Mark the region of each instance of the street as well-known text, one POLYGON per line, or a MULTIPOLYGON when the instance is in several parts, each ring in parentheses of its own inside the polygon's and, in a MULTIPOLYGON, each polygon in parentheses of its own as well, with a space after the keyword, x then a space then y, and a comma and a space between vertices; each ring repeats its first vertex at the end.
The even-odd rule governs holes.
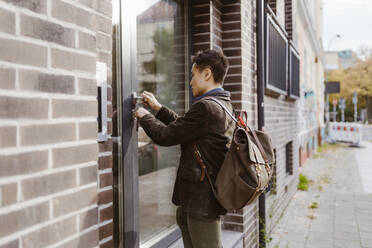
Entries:
POLYGON ((372 247, 372 142, 364 142, 361 147, 357 148, 342 144, 334 145, 316 155, 300 168, 300 172, 310 180, 308 191, 297 191, 271 235, 272 240, 268 243, 267 248, 283 248, 287 247, 294 248, 345 248, 372 247))

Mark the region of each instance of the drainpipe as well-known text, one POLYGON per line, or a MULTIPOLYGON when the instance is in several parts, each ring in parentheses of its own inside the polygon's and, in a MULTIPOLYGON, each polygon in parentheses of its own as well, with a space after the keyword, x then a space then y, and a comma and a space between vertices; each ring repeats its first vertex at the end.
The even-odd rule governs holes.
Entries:
MULTIPOLYGON (((257 98, 258 126, 258 130, 263 130, 264 126, 264 98, 265 68, 265 55, 264 51, 265 47, 265 37, 264 33, 265 27, 264 16, 264 0, 256 0, 256 16, 257 18, 256 29, 257 59, 257 98)), ((266 223, 265 213, 266 215, 265 198, 265 191, 259 196, 259 247, 262 248, 266 247, 265 237, 266 232, 265 221, 266 223)))

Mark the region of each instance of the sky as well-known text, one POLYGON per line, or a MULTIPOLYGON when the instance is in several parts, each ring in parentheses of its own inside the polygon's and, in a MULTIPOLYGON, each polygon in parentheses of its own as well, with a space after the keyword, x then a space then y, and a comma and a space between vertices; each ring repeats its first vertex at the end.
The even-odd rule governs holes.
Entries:
POLYGON ((372 47, 372 0, 323 0, 323 22, 324 27, 323 40, 323 47, 327 52, 331 38, 337 34, 341 35, 341 38, 332 39, 330 50, 335 51, 350 49, 357 51, 362 46, 372 47))

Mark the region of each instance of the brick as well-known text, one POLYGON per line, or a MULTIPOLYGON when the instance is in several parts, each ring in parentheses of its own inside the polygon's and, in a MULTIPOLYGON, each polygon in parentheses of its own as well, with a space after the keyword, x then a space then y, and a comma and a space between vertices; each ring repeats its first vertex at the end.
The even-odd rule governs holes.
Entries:
POLYGON ((85 189, 66 195, 61 196, 54 199, 53 200, 54 217, 56 217, 79 210, 80 209, 97 203, 97 188, 98 187, 95 186, 85 189))
POLYGON ((95 144, 91 144, 74 146, 70 147, 62 148, 55 148, 52 150, 53 158, 53 167, 58 167, 70 165, 87 162, 96 161, 97 161, 98 156, 97 145, 95 142, 95 144))
POLYGON ((64 243, 60 246, 57 247, 60 248, 70 248, 77 247, 75 248, 91 247, 95 247, 97 246, 99 241, 98 238, 98 229, 95 229, 78 237, 66 243, 64 243))
POLYGON ((236 31, 232 32, 223 32, 222 34, 222 38, 223 40, 228 39, 240 39, 241 37, 241 32, 239 31, 236 31))
POLYGON ((112 135, 112 121, 108 121, 107 126, 107 132, 108 134, 112 135))
POLYGON ((114 243, 113 239, 111 239, 109 240, 104 243, 100 244, 99 248, 110 248, 114 247, 114 243))
POLYGON ((65 171, 33 178, 26 179, 21 182, 23 195, 24 200, 27 200, 46 195, 52 194, 66 190, 72 188, 76 186, 76 170, 72 170, 68 171, 65 171))
POLYGON ((98 7, 97 0, 79 0, 79 3, 84 5, 95 10, 97 10, 98 7))
POLYGON ((107 107, 107 116, 111 118, 113 114, 113 109, 112 104, 108 104, 107 107))
POLYGON ((100 154, 102 152, 111 152, 113 147, 112 140, 112 139, 107 140, 109 141, 104 142, 100 142, 99 145, 99 150, 100 154))
POLYGON ((71 4, 63 2, 59 0, 54 0, 52 1, 51 12, 52 16, 57 19, 84 27, 89 28, 94 30, 96 26, 96 18, 94 14, 77 7, 71 4))
POLYGON ((113 160, 113 159, 112 155, 108 155, 110 156, 103 156, 99 157, 98 162, 100 171, 101 170, 109 168, 112 168, 113 160))
POLYGON ((106 63, 109 68, 112 66, 112 58, 111 51, 109 52, 99 52, 98 55, 98 61, 100 61, 106 63))
POLYGON ((0 31, 12 34, 15 34, 15 14, 12 12, 8 11, 4 9, 0 9, 0 31))
POLYGON ((71 141, 75 140, 76 136, 75 129, 75 123, 63 123, 59 124, 38 125, 26 126, 20 126, 20 135, 21 145, 28 145, 49 144, 63 142, 71 141))
POLYGON ((236 14, 222 15, 222 22, 234 22, 232 21, 240 22, 241 20, 241 18, 240 13, 238 13, 236 14))
POLYGON ((88 228, 97 224, 98 222, 98 207, 96 207, 94 208, 80 214, 79 213, 79 217, 80 231, 84 230, 88 228))
POLYGON ((1 193, 2 199, 1 206, 5 206, 13 204, 17 202, 17 183, 9 183, 11 184, 6 184, 1 186, 1 193))
POLYGON ((106 190, 101 192, 99 192, 98 199, 98 203, 99 205, 104 204, 110 203, 113 202, 113 192, 111 188, 110 190, 106 190))
POLYGON ((53 99, 52 102, 52 114, 53 118, 68 117, 97 117, 98 115, 98 105, 97 101, 89 101, 81 100, 83 101, 75 100, 57 99, 53 99))
POLYGON ((100 227, 99 230, 99 239, 101 240, 110 236, 113 235, 113 222, 112 222, 110 223, 109 223, 100 227))
POLYGON ((107 73, 107 83, 110 87, 112 84, 112 72, 111 68, 108 68, 107 73))
POLYGON ((20 153, 12 155, 0 155, 0 173, 1 177, 13 176, 38 172, 44 170, 48 168, 48 151, 47 150, 43 151, 36 151, 24 153, 20 153))
POLYGON ((79 48, 80 48, 91 51, 96 51, 96 37, 93 35, 87 33, 81 32, 79 32, 79 48))
POLYGON ((224 14, 225 13, 229 13, 238 12, 240 13, 241 6, 239 5, 232 5, 228 6, 223 6, 222 10, 224 14))
POLYGON ((24 64, 37 66, 46 67, 47 63, 47 49, 46 47, 22 41, 0 38, 0 59, 8 62, 20 64, 24 64))
POLYGON ((82 168, 79 169, 80 179, 80 185, 88 184, 89 183, 96 182, 97 180, 97 165, 93 165, 95 166, 91 166, 82 168))
POLYGON ((104 209, 100 210, 100 222, 103 222, 107 220, 113 219, 113 206, 109 206, 111 207, 108 207, 104 209))
POLYGON ((19 232, 31 226, 48 220, 49 216, 49 202, 45 202, 15 211, 5 214, 0 215, 0 223, 8 223, 5 225, 0 225, 0 238, 7 236, 14 233, 19 232))
POLYGON ((57 68, 76 71, 81 71, 95 73, 96 69, 96 57, 65 51, 58 49, 52 49, 51 55, 52 61, 52 67, 57 68))
POLYGON ((19 119, 17 118, 25 119, 23 118, 32 119, 48 119, 48 99, 28 98, 23 98, 3 96, 0 99, 0 118, 19 119))
POLYGON ((108 51, 112 51, 112 40, 111 36, 98 32, 97 35, 97 48, 100 49, 108 51))
POLYGON ((26 8, 34 12, 41 13, 46 13, 46 0, 4 0, 4 1, 12 4, 18 7, 26 8))
POLYGON ((232 48, 241 47, 241 40, 235 40, 233 41, 223 41, 222 43, 224 48, 232 48))
POLYGON ((38 39, 59 44, 64 46, 71 47, 75 47, 75 31, 58 24, 52 22, 29 16, 21 15, 20 24, 20 28, 21 34, 27 36, 38 39))
POLYGON ((110 85, 108 85, 107 92, 107 101, 112 101, 112 89, 110 85))
POLYGON ((112 15, 112 3, 108 1, 104 0, 100 0, 97 2, 98 4, 97 8, 98 12, 99 12, 107 16, 107 17, 111 17, 112 15))
POLYGON ((94 122, 83 122, 79 123, 79 138, 80 140, 87 139, 95 139, 97 138, 98 128, 98 124, 95 120, 94 122))
POLYGON ((0 143, 0 148, 11 147, 17 146, 16 145, 16 139, 17 135, 16 131, 16 127, 12 126, 4 126, 0 127, 0 138, 1 136, 0 143))
POLYGON ((20 88, 26 90, 37 91, 42 92, 53 93, 74 94, 75 90, 74 81, 74 77, 69 75, 63 75, 49 74, 36 71, 32 70, 20 70, 19 76, 19 80, 20 88))
POLYGON ((98 15, 96 16, 97 20, 97 30, 105 33, 111 35, 112 33, 112 23, 111 19, 107 18, 98 15))
POLYGON ((11 68, 0 68, 0 79, 1 77, 0 84, 0 88, 5 89, 14 89, 15 87, 15 69, 11 68))
POLYGON ((112 173, 107 173, 103 174, 100 174, 100 188, 103 188, 108 186, 112 186, 113 180, 112 173))
POLYGON ((22 242, 24 247, 45 247, 49 245, 53 244, 75 234, 77 232, 76 223, 76 218, 77 217, 73 216, 53 224, 47 226, 30 233, 26 235, 22 238, 22 242))
POLYGON ((78 80, 79 94, 82 95, 88 95, 97 96, 98 92, 97 88, 97 84, 96 80, 91 79, 79 78, 78 80))
POLYGON ((0 248, 17 248, 21 247, 19 245, 19 240, 17 239, 18 240, 13 240, 9 242, 2 245, 0 245, 0 248))

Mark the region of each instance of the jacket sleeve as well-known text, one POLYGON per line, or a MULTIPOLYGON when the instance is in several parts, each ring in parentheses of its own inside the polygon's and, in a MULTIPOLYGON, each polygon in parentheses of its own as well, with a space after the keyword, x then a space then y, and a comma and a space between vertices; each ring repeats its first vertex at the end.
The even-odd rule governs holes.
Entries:
POLYGON ((178 117, 179 118, 178 114, 168 108, 164 106, 162 106, 160 110, 158 112, 155 117, 165 124, 166 125, 167 125, 171 122, 175 121, 178 117))
POLYGON ((149 113, 140 119, 140 123, 147 135, 157 144, 163 146, 170 146, 188 142, 197 139, 202 136, 207 132, 208 120, 208 113, 207 108, 204 103, 200 101, 192 105, 189 111, 183 116, 178 118, 174 121, 166 125, 149 113))

